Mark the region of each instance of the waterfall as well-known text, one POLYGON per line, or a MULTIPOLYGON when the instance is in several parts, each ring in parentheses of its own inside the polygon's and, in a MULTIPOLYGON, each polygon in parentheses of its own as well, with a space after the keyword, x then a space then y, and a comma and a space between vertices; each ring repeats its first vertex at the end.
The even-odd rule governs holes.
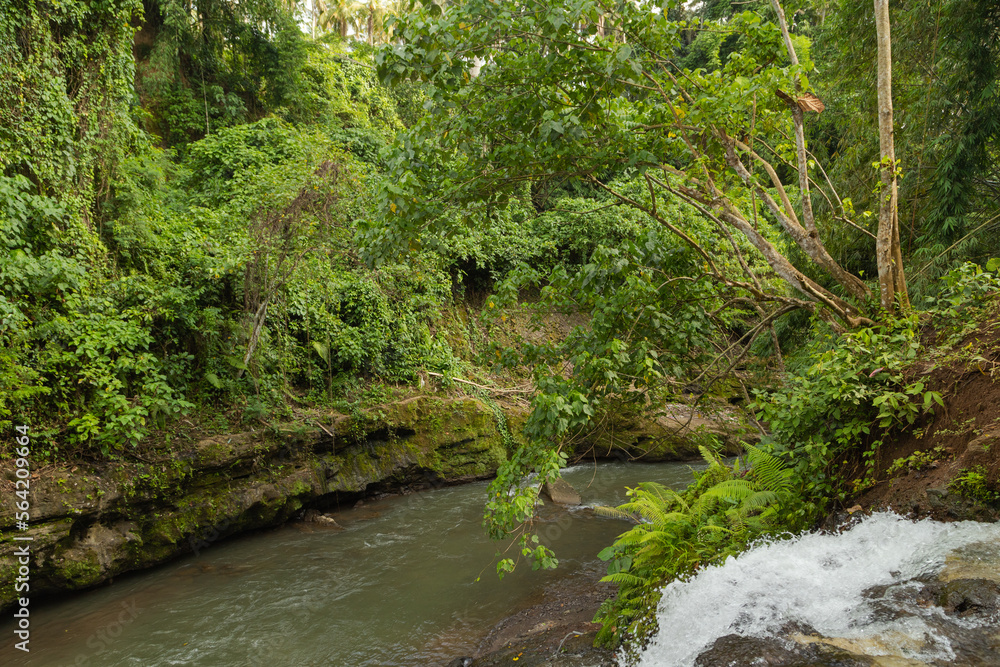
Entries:
MULTIPOLYGON (((641 667, 688 667, 719 638, 729 635, 762 638, 780 637, 788 645, 794 640, 819 641, 869 656, 894 655, 910 661, 955 660, 954 646, 941 629, 950 623, 970 627, 977 623, 976 619, 948 617, 942 607, 910 600, 927 581, 948 580, 941 572, 963 547, 980 543, 1000 545, 1000 525, 971 522, 941 523, 929 520, 911 521, 891 513, 879 513, 866 518, 848 531, 838 534, 811 533, 792 539, 761 543, 743 554, 702 571, 687 581, 675 581, 665 587, 657 612, 659 630, 637 661, 641 667), (885 611, 889 604, 897 605, 890 614, 885 611), (788 631, 788 627, 810 629, 788 631)), ((995 562, 975 573, 979 578, 1000 578, 1000 567, 995 562)), ((987 551, 1000 558, 999 547, 987 551)))

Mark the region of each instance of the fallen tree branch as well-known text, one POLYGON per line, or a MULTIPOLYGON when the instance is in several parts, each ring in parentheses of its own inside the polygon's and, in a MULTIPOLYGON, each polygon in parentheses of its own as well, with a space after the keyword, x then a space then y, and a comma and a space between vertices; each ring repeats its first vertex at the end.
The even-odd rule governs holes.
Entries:
MULTIPOLYGON (((451 377, 452 381, 464 384, 489 391, 493 393, 505 394, 506 393, 516 393, 527 394, 534 393, 534 389, 501 388, 497 388, 479 384, 459 378, 451 377)), ((426 375, 430 376, 443 378, 447 377, 443 374, 434 372, 426 371, 426 375)))

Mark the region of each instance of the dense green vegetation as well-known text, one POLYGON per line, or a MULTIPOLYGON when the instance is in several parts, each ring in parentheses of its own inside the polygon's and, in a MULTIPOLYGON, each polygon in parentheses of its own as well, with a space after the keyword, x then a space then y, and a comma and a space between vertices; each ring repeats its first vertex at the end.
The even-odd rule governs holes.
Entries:
MULTIPOLYGON (((867 465, 890 430, 905 428, 941 403, 942 396, 901 373, 920 351, 921 309, 934 310, 937 326, 957 332, 996 284, 1000 118, 1000 12, 992 2, 909 1, 892 5, 897 162, 880 157, 874 72, 876 31, 870 7, 852 0, 731 3, 645 5, 607 0, 429 3, 387 7, 213 0, 13 0, 0 13, 0 424, 31 423, 46 460, 129 458, 159 446, 178 418, 270 421, 302 407, 353 407, 387 397, 388 388, 421 386, 426 371, 499 385, 513 376, 530 377, 536 388, 525 436, 493 483, 485 524, 495 538, 519 534, 523 555, 546 567, 557 560, 530 530, 538 488, 566 463, 570 446, 609 413, 656 414, 694 385, 706 396, 746 395, 747 418, 768 424, 768 436, 735 468, 715 460, 683 495, 643 485, 623 511, 647 520, 605 552, 623 594, 602 613, 610 640, 642 632, 654 593, 664 581, 741 549, 760 535, 805 527, 866 481, 838 474, 842 461, 867 465), (876 242, 890 181, 901 197, 894 214, 910 288, 879 294, 876 242), (510 330, 514 312, 539 322, 556 315, 585 321, 557 340, 510 330), (488 350, 467 340, 502 332, 488 350)), ((982 470, 970 470, 957 487, 969 495, 992 493, 982 470)))

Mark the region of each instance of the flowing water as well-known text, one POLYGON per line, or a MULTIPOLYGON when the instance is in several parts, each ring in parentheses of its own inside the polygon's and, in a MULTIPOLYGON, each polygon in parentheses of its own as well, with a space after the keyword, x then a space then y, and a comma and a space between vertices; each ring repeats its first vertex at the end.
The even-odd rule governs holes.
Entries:
POLYGON ((929 520, 914 522, 889 513, 875 514, 842 534, 810 534, 791 540, 763 544, 719 566, 706 569, 688 581, 672 583, 665 588, 657 613, 660 631, 637 662, 643 667, 688 667, 720 638, 733 635, 758 638, 784 637, 783 642, 803 644, 818 642, 874 658, 879 665, 955 664, 960 665, 1000 665, 1000 637, 996 607, 985 613, 949 614, 924 593, 928 586, 946 587, 949 582, 986 580, 985 588, 993 591, 1000 578, 1000 525, 969 522, 943 524, 929 520))
MULTIPOLYGON (((378 666, 439 665, 454 657, 472 653, 480 638, 500 619, 529 604, 543 586, 594 565, 597 552, 629 526, 621 521, 597 517, 586 509, 545 509, 539 532, 561 560, 556 572, 532 572, 525 566, 499 583, 492 564, 495 547, 484 536, 480 521, 487 484, 477 483, 366 503, 335 515, 343 531, 301 523, 209 546, 199 554, 65 600, 32 608, 31 654, 12 656, 3 645, 0 663, 33 666, 70 665, 155 667, 162 665, 302 667, 313 665, 378 666)), ((651 479, 678 488, 690 481, 689 467, 681 464, 620 464, 578 465, 563 475, 581 494, 585 504, 618 504, 624 500, 624 486, 651 479)), ((0 634, 13 636, 7 619, 0 623, 0 634)))

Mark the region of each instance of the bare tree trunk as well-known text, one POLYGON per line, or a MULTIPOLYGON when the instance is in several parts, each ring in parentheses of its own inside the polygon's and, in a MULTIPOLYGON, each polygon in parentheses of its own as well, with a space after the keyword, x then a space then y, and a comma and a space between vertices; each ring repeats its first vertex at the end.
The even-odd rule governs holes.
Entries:
MULTIPOLYGON (((818 265, 826 270, 854 297, 864 301, 870 298, 870 293, 866 285, 858 278, 841 267, 825 248, 815 228, 808 230, 802 227, 785 190, 774 168, 747 145, 733 139, 720 132, 720 140, 726 152, 726 160, 747 186, 754 190, 772 212, 782 227, 802 250, 818 265), (736 154, 737 147, 750 153, 752 159, 758 159, 771 179, 782 201, 781 205, 775 201, 768 191, 759 185, 755 185, 751 174, 736 154)), ((806 191, 801 194, 805 200, 810 194, 806 191)), ((801 144, 801 150, 804 151, 804 140, 801 144)), ((801 168, 805 168, 803 156, 801 168)), ((796 130, 802 130, 800 124, 796 130)), ((811 206, 809 210, 811 223, 811 206)))
POLYGON ((902 262, 898 217, 898 196, 894 147, 891 78, 891 44, 888 0, 874 0, 878 53, 877 89, 881 168, 881 182, 878 232, 876 242, 876 255, 879 279, 881 306, 888 311, 893 312, 897 298, 902 309, 908 308, 909 304, 902 262))
POLYGON ((240 378, 248 367, 249 369, 249 363, 258 344, 261 331, 266 320, 266 316, 269 303, 269 296, 254 315, 252 319, 252 332, 244 358, 242 367, 238 369, 236 376, 240 378))
MULTIPOLYGON (((783 216, 774 206, 770 206, 784 227, 802 249, 812 260, 825 269, 853 296, 863 302, 871 298, 870 291, 862 280, 847 271, 829 254, 819 235, 811 202, 808 169, 808 154, 805 141, 804 126, 804 112, 795 99, 801 91, 798 77, 796 77, 796 90, 788 104, 792 115, 796 146, 797 169, 802 205, 802 220, 800 224, 785 196, 784 201, 787 215, 783 216)), ((790 62, 795 66, 799 63, 782 6, 778 0, 771 0, 772 7, 776 13, 779 26, 790 62)), ((784 196, 784 189, 773 170, 769 170, 773 183, 784 196)), ((727 158, 733 167, 738 160, 727 144, 727 158)), ((749 186, 752 182, 751 174, 747 172, 739 174, 749 186)), ((761 160, 750 145, 747 149, 755 159, 761 160)), ((766 203, 773 204, 769 197, 765 197, 766 203)))

